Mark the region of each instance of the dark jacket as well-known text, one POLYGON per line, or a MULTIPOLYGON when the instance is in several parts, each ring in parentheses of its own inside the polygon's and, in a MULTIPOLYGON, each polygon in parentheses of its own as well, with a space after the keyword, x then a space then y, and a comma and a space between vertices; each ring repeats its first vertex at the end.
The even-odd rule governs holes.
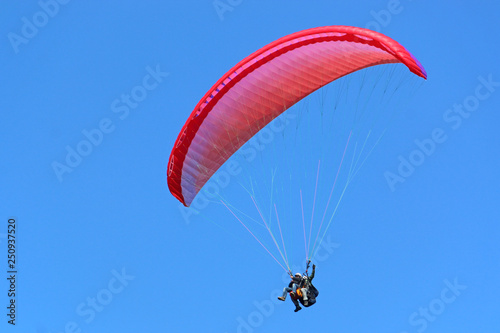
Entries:
POLYGON ((315 275, 315 267, 313 267, 313 270, 310 276, 309 274, 309 277, 304 277, 301 282, 301 288, 307 288, 311 285, 312 285, 311 283, 315 275))
POLYGON ((300 278, 293 276, 291 281, 288 286, 289 288, 293 288, 292 287, 293 284, 297 284, 298 287, 300 287, 302 280, 302 278, 300 278))

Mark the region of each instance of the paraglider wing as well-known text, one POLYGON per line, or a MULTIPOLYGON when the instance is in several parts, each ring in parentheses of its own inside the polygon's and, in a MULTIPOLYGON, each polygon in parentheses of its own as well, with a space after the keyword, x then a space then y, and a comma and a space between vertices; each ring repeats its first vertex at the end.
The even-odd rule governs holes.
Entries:
POLYGON ((199 191, 225 161, 262 128, 287 109, 306 96, 325 85, 352 72, 375 65, 393 63, 403 63, 411 72, 426 79, 426 72, 417 60, 397 42, 382 34, 367 29, 344 26, 328 26, 301 31, 281 38, 255 52, 240 62, 224 75, 205 95, 196 106, 180 132, 170 156, 167 173, 168 186, 172 194, 186 206, 190 205, 199 191))

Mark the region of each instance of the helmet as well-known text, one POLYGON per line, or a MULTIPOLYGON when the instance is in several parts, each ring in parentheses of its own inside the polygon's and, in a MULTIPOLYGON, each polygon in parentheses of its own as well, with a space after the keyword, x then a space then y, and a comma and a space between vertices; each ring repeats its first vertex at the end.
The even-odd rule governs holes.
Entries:
POLYGON ((301 273, 297 273, 295 274, 296 278, 297 276, 301 278, 302 277, 301 273))

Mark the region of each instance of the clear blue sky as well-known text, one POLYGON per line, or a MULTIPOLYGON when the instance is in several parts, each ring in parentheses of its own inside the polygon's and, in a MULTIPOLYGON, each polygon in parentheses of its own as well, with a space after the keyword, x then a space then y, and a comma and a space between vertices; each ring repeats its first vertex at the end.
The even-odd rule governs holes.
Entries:
MULTIPOLYGON (((3 2, 0 16, 1 154, 0 235, 2 332, 275 332, 310 329, 321 332, 500 332, 498 301, 500 297, 500 239, 498 130, 500 91, 500 29, 498 1, 378 1, 278 1, 220 0, 227 10, 218 13, 213 1, 128 1, 115 2, 43 0, 19 3, 3 2), (177 134, 196 103, 219 77, 245 56, 278 38, 303 29, 327 25, 347 25, 374 28, 400 42, 421 61, 429 76, 415 94, 412 101, 392 125, 345 195, 318 265, 316 284, 321 293, 315 306, 294 314, 291 302, 277 303, 276 292, 284 286, 283 271, 223 208, 212 205, 203 212, 213 223, 198 215, 186 221, 177 201, 168 192, 165 175, 168 157, 177 134), (407 158, 418 149, 415 140, 429 139, 437 128, 447 137, 423 163, 391 190, 384 173, 398 173, 399 157, 407 158), (17 221, 16 327, 7 324, 7 219, 13 215, 17 221), (465 103, 471 111, 459 117, 453 106, 465 103), (123 102, 122 95, 138 95, 138 101, 123 102), (69 152, 78 149, 86 155, 78 159, 69 152), (66 165, 56 173, 54 166, 66 165)), ((237 198, 239 191, 229 186, 225 195, 237 198)))

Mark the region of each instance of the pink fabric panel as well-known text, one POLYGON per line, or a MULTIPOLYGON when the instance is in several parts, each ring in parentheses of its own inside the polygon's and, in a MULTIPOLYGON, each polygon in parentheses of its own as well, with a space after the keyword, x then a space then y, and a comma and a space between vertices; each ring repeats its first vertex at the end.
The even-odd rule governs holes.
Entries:
MULTIPOLYGON (((183 165, 181 180, 182 194, 187 205, 191 203, 198 192, 223 163, 247 141, 271 121, 292 105, 312 92, 338 78, 363 68, 380 64, 400 62, 395 56, 385 50, 366 44, 349 41, 327 41, 305 45, 282 54, 258 67, 228 90, 210 111, 200 126, 187 151, 183 165)), ((273 50, 265 53, 241 67, 242 71, 275 51, 273 50)), ((297 41, 319 37, 314 35, 297 39, 297 41)))

